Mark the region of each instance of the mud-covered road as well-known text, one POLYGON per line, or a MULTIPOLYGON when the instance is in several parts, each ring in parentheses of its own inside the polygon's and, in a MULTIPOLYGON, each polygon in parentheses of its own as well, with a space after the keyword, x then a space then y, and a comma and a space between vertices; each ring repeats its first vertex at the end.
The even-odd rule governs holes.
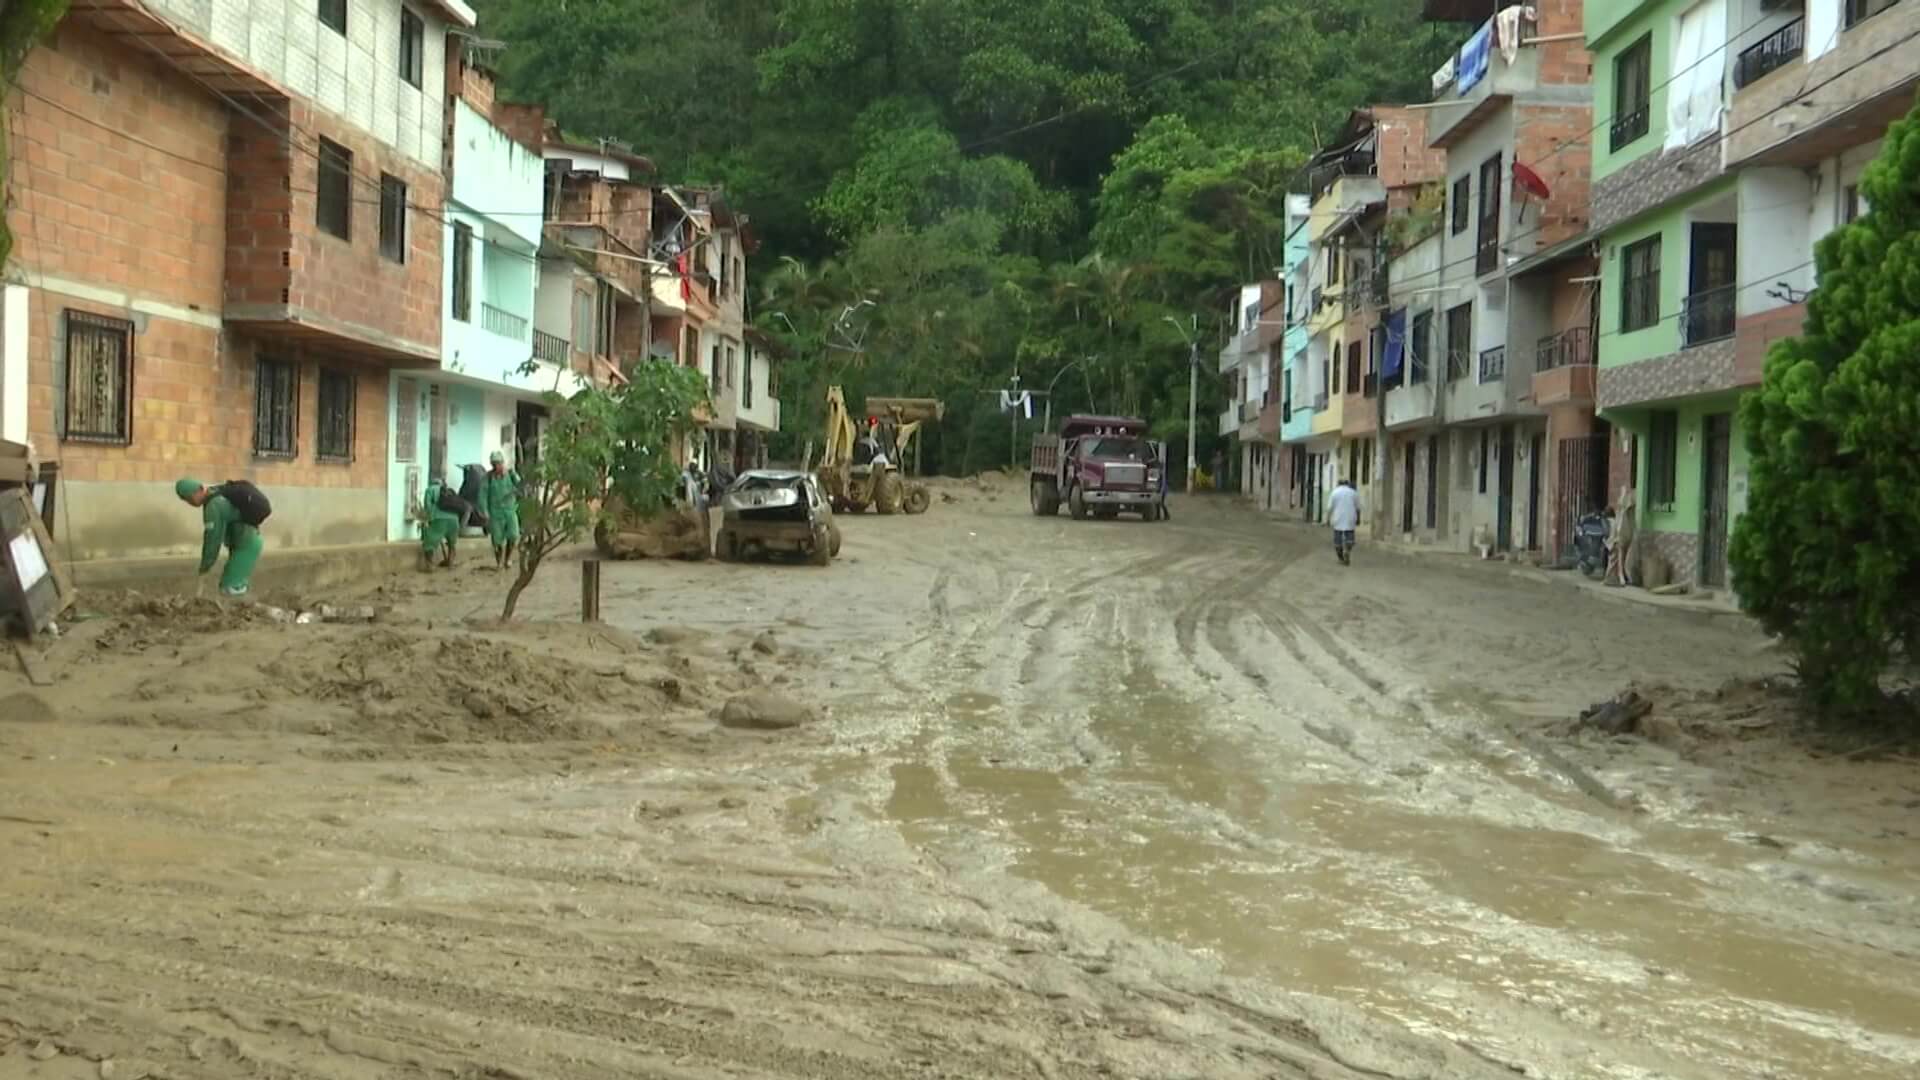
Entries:
POLYGON ((1369 551, 1340 569, 1317 534, 1207 501, 1178 504, 1172 523, 1035 521, 1016 489, 954 485, 926 517, 851 520, 835 567, 620 564, 606 568, 605 630, 565 623, 578 575, 558 564, 523 602, 524 626, 486 627, 504 584, 475 568, 386 587, 397 614, 374 627, 235 623, 194 604, 82 622, 48 656, 55 687, 0 674, 0 1077, 21 1077, 1243 1077, 1888 1078, 1920 1075, 1920 770, 1903 759, 1809 759, 1776 731, 1700 746, 1556 734, 1554 724, 1637 679, 1699 689, 1780 666, 1739 621, 1657 612, 1478 567, 1369 551), (758 690, 807 706, 812 723, 766 734, 717 725, 720 704, 758 690))

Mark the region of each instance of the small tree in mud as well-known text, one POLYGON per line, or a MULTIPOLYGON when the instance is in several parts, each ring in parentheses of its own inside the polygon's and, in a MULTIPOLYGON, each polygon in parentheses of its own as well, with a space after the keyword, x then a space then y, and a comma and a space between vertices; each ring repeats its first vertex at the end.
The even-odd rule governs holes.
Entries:
POLYGON ((1767 357, 1762 388, 1741 401, 1739 416, 1751 454, 1749 503, 1731 538, 1731 565, 1742 606, 1791 647, 1810 702, 1827 718, 1863 719, 1877 713, 1884 701, 1879 679, 1897 650, 1920 656, 1920 388, 1920 170, 1920 108, 1890 128, 1881 151, 1860 182, 1869 213, 1823 238, 1815 248, 1819 287, 1809 299, 1804 335, 1775 343, 1767 357))
POLYGON ((546 396, 550 413, 533 466, 523 471, 522 524, 518 571, 505 599, 501 618, 512 619, 519 599, 549 555, 587 536, 603 520, 609 500, 634 508, 662 508, 670 504, 678 488, 678 470, 671 451, 676 441, 695 431, 695 411, 708 403, 706 383, 697 370, 664 361, 645 361, 631 368, 626 382, 609 388, 587 387, 568 397, 550 392, 546 396))

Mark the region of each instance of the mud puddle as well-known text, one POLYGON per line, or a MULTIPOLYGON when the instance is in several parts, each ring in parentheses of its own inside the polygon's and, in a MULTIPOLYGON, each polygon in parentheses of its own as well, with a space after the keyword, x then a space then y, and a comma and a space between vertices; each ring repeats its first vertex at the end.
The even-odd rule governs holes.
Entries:
MULTIPOLYGON (((1443 737, 1427 739, 1419 769, 1356 761, 1353 746, 1381 739, 1380 720, 1297 716, 1270 701, 1226 708, 1160 682, 1147 658, 1134 652, 1087 677, 1079 707, 1048 715, 973 689, 932 696, 912 744, 896 748, 882 770, 844 760, 815 773, 817 784, 861 787, 873 811, 944 866, 1006 871, 1154 937, 1215 957, 1231 972, 1360 1005, 1539 1076, 1676 1077, 1898 1077, 1920 1070, 1920 982, 1915 982, 1913 881, 1889 870, 1865 890, 1883 902, 1847 902, 1819 892, 1788 851, 1754 844, 1717 822, 1655 823, 1546 783, 1522 756, 1484 742, 1471 754, 1443 737), (1860 932, 1837 938, 1825 927, 1855 919, 1860 932), (1327 737, 1347 723, 1358 735, 1327 737)), ((1860 858, 1849 869, 1873 882, 1872 859, 1860 858)))

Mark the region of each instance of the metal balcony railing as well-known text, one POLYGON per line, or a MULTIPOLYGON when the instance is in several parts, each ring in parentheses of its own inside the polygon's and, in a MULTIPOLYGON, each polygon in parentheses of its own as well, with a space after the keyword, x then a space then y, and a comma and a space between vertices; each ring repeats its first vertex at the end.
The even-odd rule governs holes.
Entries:
POLYGON ((1732 337, 1735 327, 1735 305, 1736 285, 1727 285, 1693 294, 1683 300, 1681 322, 1684 348, 1732 337))
POLYGON ((529 324, 527 319, 482 301, 482 326, 486 331, 515 340, 525 340, 528 334, 529 324))
POLYGON ((1801 56, 1804 48, 1805 20, 1803 16, 1786 24, 1737 55, 1734 71, 1735 88, 1744 87, 1801 56))
POLYGON ((1634 110, 1615 117, 1610 126, 1610 150, 1617 151, 1647 133, 1649 129, 1650 117, 1650 109, 1646 104, 1634 110))
POLYGON ((534 329, 533 334, 533 356, 538 360, 563 366, 567 363, 571 343, 563 338, 534 329))
POLYGON ((1578 326, 1539 339, 1536 355, 1536 372, 1544 372, 1562 367, 1589 365, 1593 363, 1591 332, 1587 326, 1578 326))
POLYGON ((1498 381, 1504 378, 1506 370, 1506 350, 1504 346, 1498 346, 1482 351, 1479 355, 1478 381, 1483 384, 1498 381))

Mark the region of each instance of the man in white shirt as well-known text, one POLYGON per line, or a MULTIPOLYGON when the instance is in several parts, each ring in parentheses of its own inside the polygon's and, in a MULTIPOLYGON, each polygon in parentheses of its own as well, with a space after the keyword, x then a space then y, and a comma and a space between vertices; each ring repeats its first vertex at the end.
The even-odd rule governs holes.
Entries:
POLYGON ((1334 534, 1334 545, 1338 559, 1344 565, 1350 565, 1350 553, 1354 546, 1361 507, 1359 495, 1349 479, 1343 477, 1328 497, 1329 521, 1334 534))

